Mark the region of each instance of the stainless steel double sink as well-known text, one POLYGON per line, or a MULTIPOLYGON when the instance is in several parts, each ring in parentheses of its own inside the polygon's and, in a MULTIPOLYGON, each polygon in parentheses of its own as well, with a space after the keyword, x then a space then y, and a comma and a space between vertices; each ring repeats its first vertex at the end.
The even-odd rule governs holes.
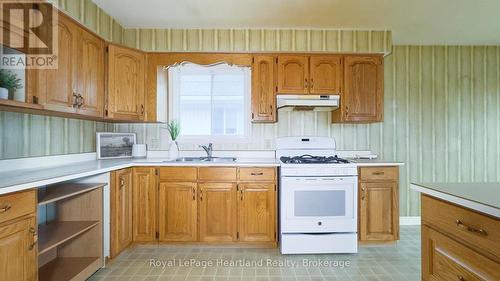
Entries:
POLYGON ((175 162, 188 162, 192 163, 199 162, 204 163, 208 162, 213 163, 232 163, 236 162, 237 158, 231 157, 181 157, 176 159, 175 158, 175 162))

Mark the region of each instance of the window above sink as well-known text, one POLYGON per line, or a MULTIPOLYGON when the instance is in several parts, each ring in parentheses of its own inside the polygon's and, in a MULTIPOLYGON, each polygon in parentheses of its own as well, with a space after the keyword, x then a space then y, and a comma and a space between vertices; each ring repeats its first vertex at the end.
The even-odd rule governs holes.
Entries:
POLYGON ((207 66, 190 63, 181 63, 168 68, 168 88, 169 120, 175 119, 180 122, 181 129, 180 142, 215 142, 219 143, 230 142, 246 142, 250 140, 251 124, 250 114, 251 96, 251 69, 247 67, 242 67, 221 63, 207 66))

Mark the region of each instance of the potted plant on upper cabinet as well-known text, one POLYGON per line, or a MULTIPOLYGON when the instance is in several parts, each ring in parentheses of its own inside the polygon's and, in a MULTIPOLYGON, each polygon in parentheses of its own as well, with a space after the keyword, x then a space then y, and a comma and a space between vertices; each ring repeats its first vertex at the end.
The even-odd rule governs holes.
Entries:
POLYGON ((21 79, 20 79, 15 75, 17 74, 12 73, 5 69, 0 69, 0 99, 9 99, 9 92, 13 95, 15 91, 22 88, 21 79))
POLYGON ((180 133, 180 125, 178 121, 176 120, 171 120, 167 125, 167 129, 170 135, 171 139, 171 144, 169 150, 169 157, 170 159, 174 159, 178 158, 179 154, 179 150, 177 141, 176 141, 180 133))

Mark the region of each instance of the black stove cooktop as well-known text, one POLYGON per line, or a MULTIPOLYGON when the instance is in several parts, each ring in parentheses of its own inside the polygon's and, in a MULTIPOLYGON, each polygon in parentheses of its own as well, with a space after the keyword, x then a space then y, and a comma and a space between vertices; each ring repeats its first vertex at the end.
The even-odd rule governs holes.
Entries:
POLYGON ((288 157, 282 156, 284 157, 280 157, 280 159, 283 163, 290 164, 342 164, 349 163, 349 161, 338 157, 337 155, 328 157, 324 156, 302 155, 303 156, 288 157))

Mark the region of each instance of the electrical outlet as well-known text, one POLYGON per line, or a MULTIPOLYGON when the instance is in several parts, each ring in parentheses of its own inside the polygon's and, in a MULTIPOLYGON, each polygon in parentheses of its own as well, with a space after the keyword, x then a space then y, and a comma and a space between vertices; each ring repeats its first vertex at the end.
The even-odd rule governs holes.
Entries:
POLYGON ((150 146, 149 150, 158 150, 160 147, 160 140, 158 139, 151 139, 150 142, 149 146, 150 146))
POLYGON ((265 139, 264 142, 264 148, 267 149, 273 149, 273 140, 271 139, 265 139))

